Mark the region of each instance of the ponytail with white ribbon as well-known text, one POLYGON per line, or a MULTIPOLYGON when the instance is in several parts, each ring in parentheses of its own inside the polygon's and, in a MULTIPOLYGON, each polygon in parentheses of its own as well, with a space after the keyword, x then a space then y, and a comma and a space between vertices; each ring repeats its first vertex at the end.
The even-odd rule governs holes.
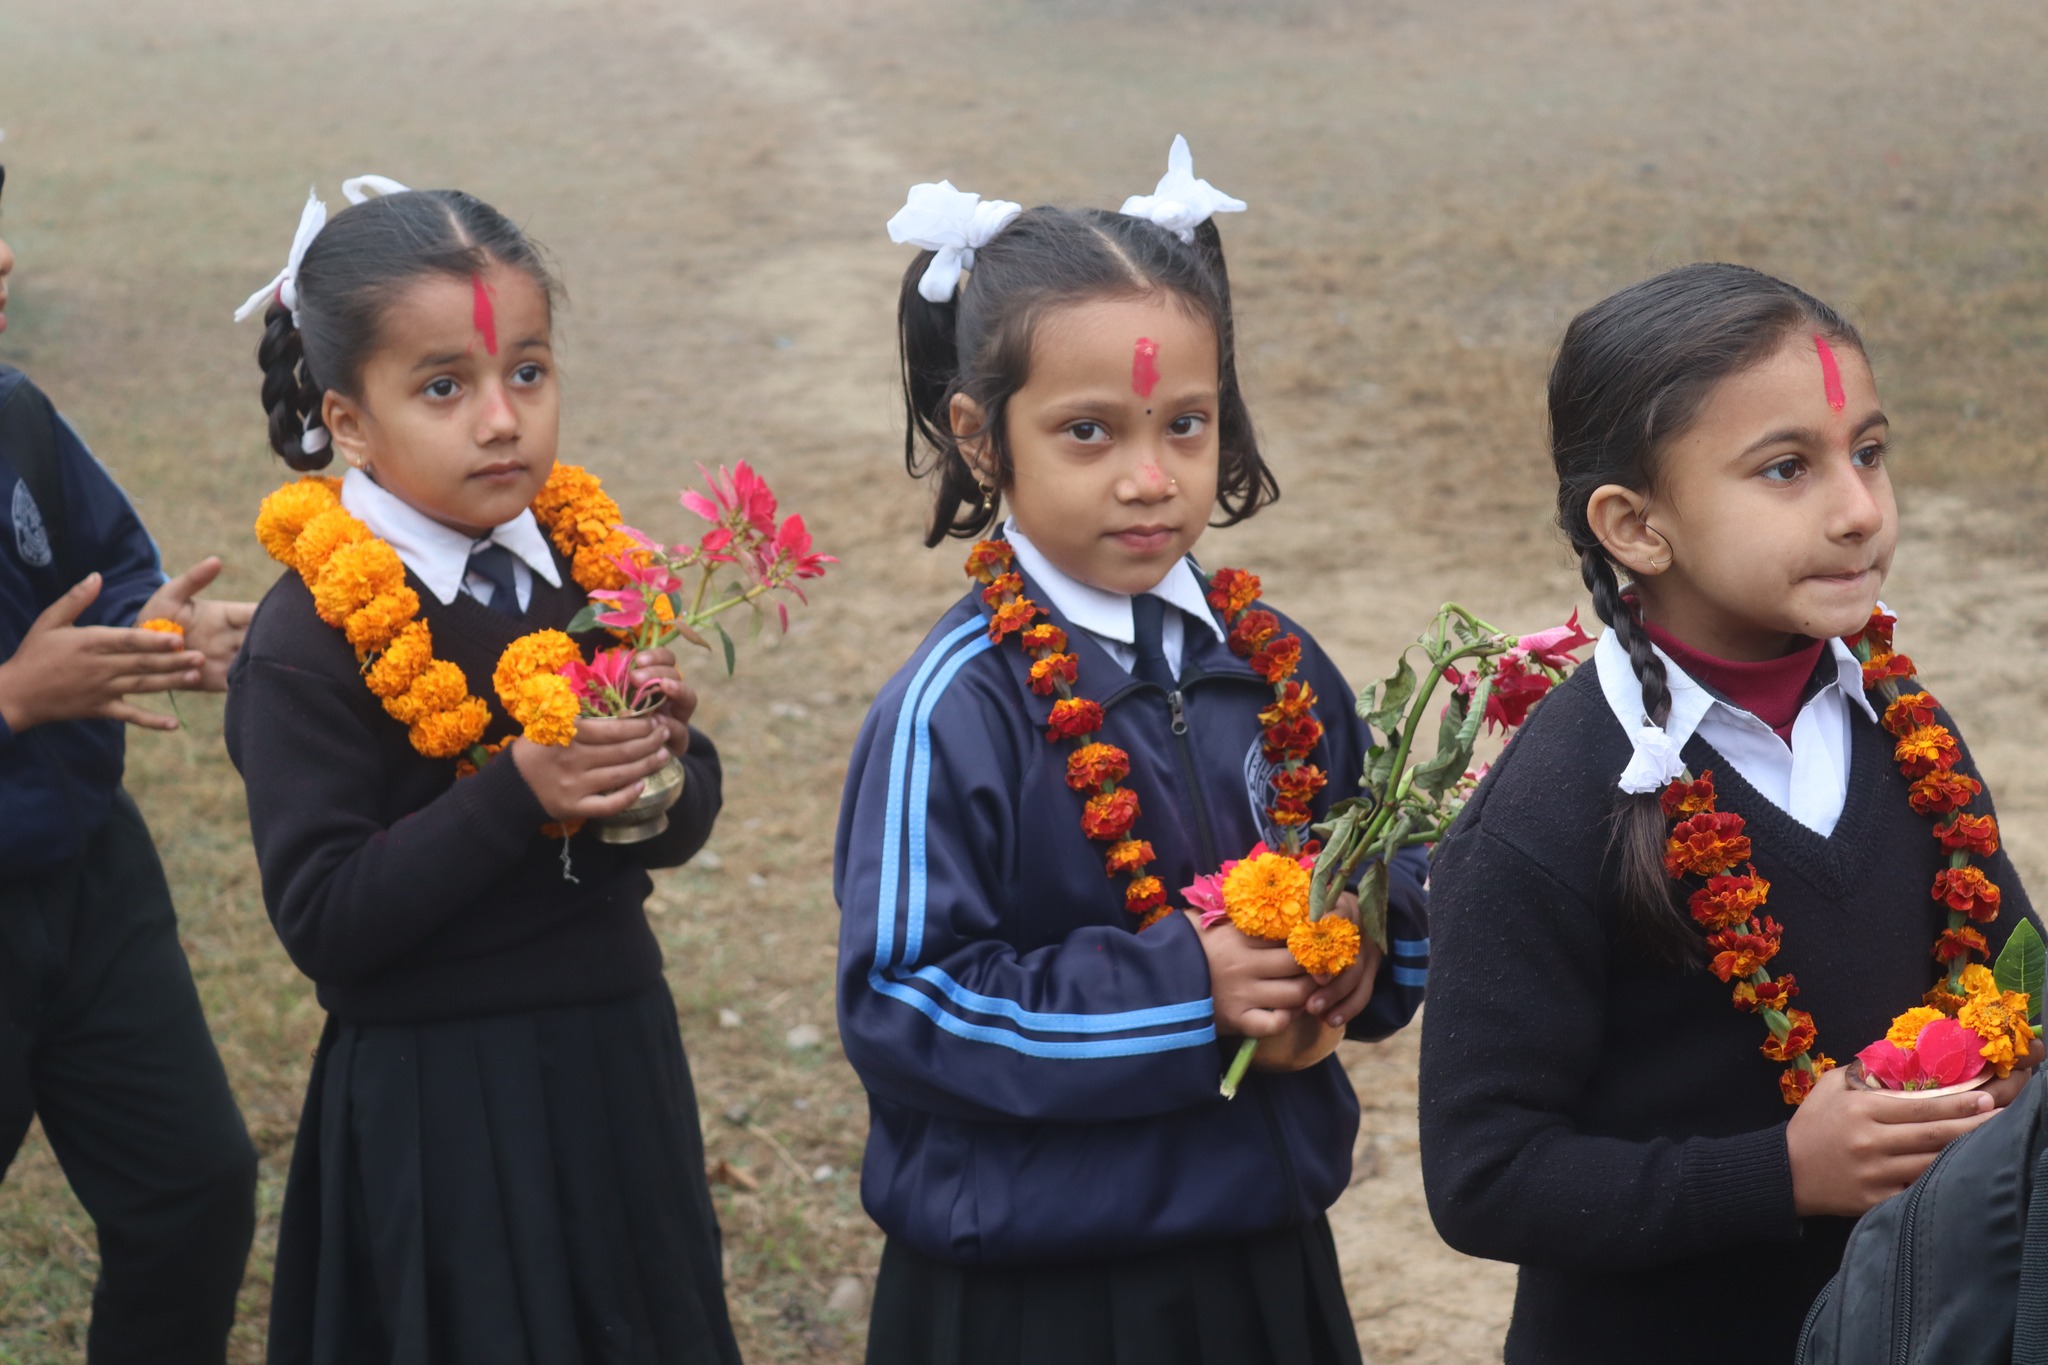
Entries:
POLYGON ((932 304, 951 301, 963 274, 972 269, 975 254, 1023 211, 1021 205, 1010 201, 984 200, 977 194, 960 191, 948 181, 913 185, 904 206, 888 222, 887 229, 892 242, 912 245, 937 253, 919 281, 918 294, 932 304))
POLYGON ((1220 212, 1243 212, 1247 207, 1246 203, 1226 194, 1193 174, 1191 150, 1184 136, 1176 135, 1169 152, 1168 168, 1151 195, 1129 197, 1121 207, 1121 214, 1141 218, 1175 233, 1183 243, 1193 244, 1195 228, 1220 212))
POLYGON ((1617 783, 1623 792, 1633 795, 1658 793, 1687 771, 1679 750, 1665 730, 1646 718, 1641 725, 1629 734, 1633 752, 1617 783))
POLYGON ((293 315, 294 326, 298 325, 297 276, 307 249, 325 225, 328 217, 327 206, 318 198, 317 189, 311 189, 300 217, 286 265, 270 282, 254 293, 235 311, 234 320, 239 322, 262 309, 274 298, 293 315))
POLYGON ((342 186, 343 195, 351 205, 360 205, 372 199, 396 194, 412 192, 410 187, 383 176, 369 174, 344 180, 342 186))

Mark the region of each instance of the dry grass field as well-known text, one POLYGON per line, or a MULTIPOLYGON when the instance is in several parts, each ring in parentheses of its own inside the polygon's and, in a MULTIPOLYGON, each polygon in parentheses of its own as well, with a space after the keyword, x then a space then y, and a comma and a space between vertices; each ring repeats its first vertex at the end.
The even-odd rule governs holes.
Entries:
MULTIPOLYGON (((640 524, 681 533, 673 496, 698 461, 754 460, 843 563, 787 640, 751 653, 731 681, 701 667, 702 718, 727 755, 729 801, 710 856, 663 879, 652 906, 699 1085, 708 1150, 760 1186, 718 1188, 735 1316, 751 1361, 854 1361, 880 1242, 857 1201, 865 1104, 832 1036, 830 845, 845 755, 870 697, 960 587, 957 552, 920 549, 921 496, 902 476, 891 328, 903 253, 881 231, 909 182, 940 177, 1003 198, 1112 204, 1151 187, 1175 130, 1192 138, 1199 171, 1253 206, 1226 224, 1250 400, 1287 497, 1255 522, 1204 542, 1210 560, 1250 565, 1362 681, 1448 596, 1528 628, 1560 620, 1580 595, 1548 522, 1541 390, 1551 347, 1572 312, 1631 279, 1694 258, 1738 259, 1783 274, 1845 307, 1866 331, 1895 428, 1906 533, 1889 596, 1932 683, 1970 729, 2024 873, 2048 874, 2047 555, 2040 543, 2048 427, 2048 9, 2030 0, 1947 6, 1753 0, 1474 0, 1454 7, 1413 0, 862 0, 446 0, 427 8, 390 0, 8 0, 0 9, 0 155, 11 171, 1 229, 22 258, 0 358, 32 370, 130 491, 174 567, 220 550, 229 591, 254 598, 274 576, 248 532, 258 498, 278 480, 256 400, 255 329, 229 326, 230 309, 277 268, 306 188, 365 171, 472 190, 506 209, 551 248, 567 286, 564 454, 597 470, 640 524)), ((320 1013, 266 924, 216 701, 186 701, 187 733, 131 741, 131 783, 163 846, 207 1009, 262 1157, 262 1214, 233 1359, 260 1360, 277 1202, 320 1013)), ((1416 1172, 1413 1034, 1345 1052, 1367 1112, 1355 1185, 1333 1213, 1368 1360, 1443 1363, 1497 1360, 1513 1271, 1455 1256, 1431 1233, 1416 1172)), ((79 1359, 94 1263, 93 1232, 37 1136, 0 1184, 0 1363, 79 1359)))

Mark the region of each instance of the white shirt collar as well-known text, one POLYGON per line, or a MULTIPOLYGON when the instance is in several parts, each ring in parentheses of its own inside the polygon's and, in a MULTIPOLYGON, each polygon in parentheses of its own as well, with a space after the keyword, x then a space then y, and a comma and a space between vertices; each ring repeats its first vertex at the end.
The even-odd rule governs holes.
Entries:
MULTIPOLYGON (((1135 630, 1130 596, 1097 588, 1075 579, 1056 568, 1010 519, 1005 523, 1004 533, 1014 550, 1019 567, 1062 615, 1076 626, 1098 636, 1127 645, 1135 643, 1135 630)), ((1180 610, 1185 616, 1206 624, 1219 641, 1227 641, 1227 634, 1209 607, 1202 584, 1186 558, 1177 561, 1160 582, 1146 591, 1180 610)))
MULTIPOLYGON (((341 497, 343 507, 364 522, 373 534, 390 544, 402 561, 443 605, 451 603, 462 589, 469 557, 478 544, 464 533, 444 525, 382 488, 361 469, 350 469, 343 478, 341 497)), ((531 511, 527 510, 493 529, 488 539, 504 547, 550 585, 560 587, 561 579, 552 552, 531 511)))
MULTIPOLYGON (((1626 651, 1614 631, 1609 629, 1597 641, 1594 659, 1603 695, 1618 722, 1632 735, 1645 721, 1640 685, 1626 651)), ((1652 645, 1665 667, 1667 685, 1671 693, 1670 713, 1664 728, 1673 748, 1681 748, 1692 737, 1709 711, 1717 707, 1732 716, 1749 716, 1748 712, 1720 700, 1684 671, 1668 654, 1652 645)), ((1874 723, 1880 719, 1863 690, 1861 664, 1843 641, 1831 638, 1826 644, 1837 669, 1836 681, 1828 683, 1865 712, 1874 723)))

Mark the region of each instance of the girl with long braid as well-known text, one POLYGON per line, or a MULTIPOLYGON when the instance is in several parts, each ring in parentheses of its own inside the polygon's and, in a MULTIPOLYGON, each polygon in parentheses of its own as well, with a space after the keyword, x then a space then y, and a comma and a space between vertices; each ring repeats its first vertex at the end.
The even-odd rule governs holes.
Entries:
POLYGON ((1888 428, 1862 341, 1840 314, 1792 286, 1742 266, 1695 264, 1629 287, 1578 316, 1566 332, 1548 387, 1560 518, 1606 631, 1593 661, 1539 706, 1438 851, 1432 877, 1433 961, 1421 1068, 1421 1151, 1432 1216, 1453 1247, 1522 1266, 1505 1358, 1510 1362, 1790 1361, 1807 1303, 1836 1270, 1852 1219, 1909 1184, 1943 1148, 2016 1095, 2040 1049, 2003 1080, 1963 1094, 1870 1094, 1833 1063, 1885 1035, 1894 1015, 1938 994, 1957 955, 1995 949, 2031 906, 1994 837, 1980 870, 1996 888, 1960 937, 1941 898, 1952 847, 1928 813, 1992 810, 1966 749, 1919 758, 1877 688, 1897 672, 1878 598, 1898 537, 1885 456, 1888 428))

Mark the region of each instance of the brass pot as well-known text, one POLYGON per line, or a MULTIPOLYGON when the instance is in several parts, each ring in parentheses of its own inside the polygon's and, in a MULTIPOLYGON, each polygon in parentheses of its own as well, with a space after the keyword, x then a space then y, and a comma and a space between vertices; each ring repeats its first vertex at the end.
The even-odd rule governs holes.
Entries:
POLYGON ((614 844, 633 844, 651 839, 663 833, 668 827, 668 811, 679 799, 685 785, 686 773, 680 761, 671 753, 664 765, 644 780, 643 791, 620 813, 593 821, 600 841, 614 844))

